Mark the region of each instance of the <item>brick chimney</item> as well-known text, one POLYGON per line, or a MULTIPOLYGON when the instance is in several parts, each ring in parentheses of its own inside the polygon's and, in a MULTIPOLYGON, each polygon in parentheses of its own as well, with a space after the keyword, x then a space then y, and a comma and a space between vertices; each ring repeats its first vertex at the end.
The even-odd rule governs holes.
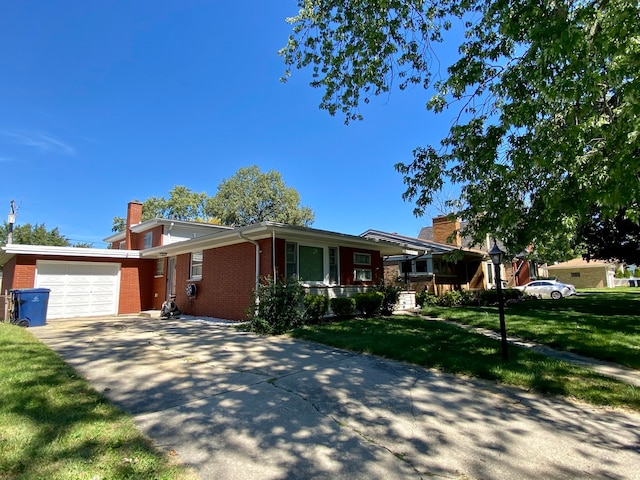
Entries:
POLYGON ((432 219, 433 227, 433 241, 440 243, 448 244, 460 247, 462 246, 462 239, 460 234, 461 224, 460 219, 456 219, 453 221, 447 216, 439 216, 432 219))
POLYGON ((125 249, 131 249, 132 245, 131 232, 130 227, 138 224, 142 222, 142 208, 143 204, 137 201, 133 201, 128 203, 127 212, 125 232, 125 249))

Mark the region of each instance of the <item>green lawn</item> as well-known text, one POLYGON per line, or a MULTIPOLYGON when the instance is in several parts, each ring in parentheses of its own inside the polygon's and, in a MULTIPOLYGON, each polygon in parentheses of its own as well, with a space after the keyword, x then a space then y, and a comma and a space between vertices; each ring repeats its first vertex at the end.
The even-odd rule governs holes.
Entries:
MULTIPOLYGON (((610 291, 586 291, 577 296, 562 299, 557 301, 547 300, 530 301, 507 306, 505 310, 505 321, 508 334, 535 341, 558 349, 572 352, 603 360, 615 362, 636 369, 640 369, 640 288, 610 291)), ((477 326, 499 331, 499 321, 496 307, 475 308, 457 307, 452 308, 430 307, 423 310, 425 315, 454 320, 470 325, 477 326)))
MULTIPOLYGON (((355 351, 378 355, 452 373, 487 379, 541 393, 572 397, 592 404, 624 407, 640 411, 640 389, 600 375, 590 370, 537 354, 532 351, 509 345, 510 361, 502 362, 500 342, 447 323, 407 316, 381 318, 349 320, 300 328, 292 332, 292 336, 355 351)), ((629 309, 638 305, 636 299, 624 296, 625 307, 620 303, 613 309, 607 296, 596 295, 590 300, 579 298, 558 301, 536 301, 534 307, 509 307, 507 324, 513 331, 512 316, 515 309, 523 314, 522 324, 535 331, 535 325, 554 317, 562 317, 562 305, 574 319, 569 324, 580 321, 581 330, 587 330, 591 316, 600 317, 594 312, 588 313, 587 308, 594 309, 598 301, 605 303, 602 307, 615 317, 607 330, 611 330, 614 323, 620 322, 633 331, 629 309), (621 316, 628 321, 620 321, 621 316)), ((468 324, 475 315, 484 320, 473 320, 477 325, 498 328, 497 309, 456 309, 447 309, 468 324)), ((625 338, 612 334, 596 336, 601 339, 625 338)), ((574 343, 579 345, 580 334, 574 334, 574 343)))
POLYGON ((33 337, 28 330, 0 322, 0 480, 27 479, 160 479, 183 480, 196 478, 193 473, 178 465, 159 451, 136 429, 132 419, 96 392, 52 351, 33 337))

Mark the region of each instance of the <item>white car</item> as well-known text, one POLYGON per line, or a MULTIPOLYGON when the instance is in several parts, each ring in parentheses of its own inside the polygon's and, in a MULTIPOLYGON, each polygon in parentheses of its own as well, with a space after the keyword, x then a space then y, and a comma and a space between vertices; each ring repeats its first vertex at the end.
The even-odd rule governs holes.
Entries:
POLYGON ((555 280, 536 280, 522 286, 514 287, 522 291, 526 294, 542 298, 547 298, 558 299, 574 295, 577 293, 574 285, 561 283, 555 280))

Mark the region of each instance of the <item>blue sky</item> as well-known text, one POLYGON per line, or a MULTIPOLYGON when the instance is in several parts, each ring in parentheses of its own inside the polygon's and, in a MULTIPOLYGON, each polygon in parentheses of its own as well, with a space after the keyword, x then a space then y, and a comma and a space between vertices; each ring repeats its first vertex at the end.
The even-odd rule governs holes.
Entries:
POLYGON ((418 88, 408 92, 395 91, 361 108, 365 120, 345 126, 341 116, 332 117, 317 107, 322 93, 309 87, 309 71, 295 71, 287 84, 278 82, 285 68, 277 52, 286 42, 291 27, 284 20, 298 11, 294 0, 227 2, 208 0, 144 1, 23 0, 3 3, 0 9, 0 165, 4 182, 0 191, 0 218, 5 219, 12 199, 17 202, 17 224, 45 223, 48 229, 56 227, 73 242, 93 242, 96 247, 107 246, 100 241, 110 235, 113 216, 125 216, 127 201, 166 195, 175 184, 214 196, 220 181, 233 175, 239 168, 257 164, 262 171, 279 170, 286 184, 300 192, 301 203, 314 209, 316 228, 357 235, 370 228, 416 236, 422 226, 430 226, 436 207, 423 218, 413 217, 413 204, 402 200, 403 182, 392 166, 398 162, 410 162, 413 148, 436 143, 447 131, 451 118, 435 117, 424 108, 431 93, 418 88))

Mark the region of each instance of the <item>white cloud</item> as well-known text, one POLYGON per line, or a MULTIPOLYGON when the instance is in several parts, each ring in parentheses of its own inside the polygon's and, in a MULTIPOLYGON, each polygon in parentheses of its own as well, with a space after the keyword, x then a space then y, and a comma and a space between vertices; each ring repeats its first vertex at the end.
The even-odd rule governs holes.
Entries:
POLYGON ((58 153, 66 155, 73 155, 75 152, 75 148, 52 136, 38 131, 5 131, 0 132, 5 136, 12 138, 17 143, 24 146, 33 147, 44 153, 58 153))

